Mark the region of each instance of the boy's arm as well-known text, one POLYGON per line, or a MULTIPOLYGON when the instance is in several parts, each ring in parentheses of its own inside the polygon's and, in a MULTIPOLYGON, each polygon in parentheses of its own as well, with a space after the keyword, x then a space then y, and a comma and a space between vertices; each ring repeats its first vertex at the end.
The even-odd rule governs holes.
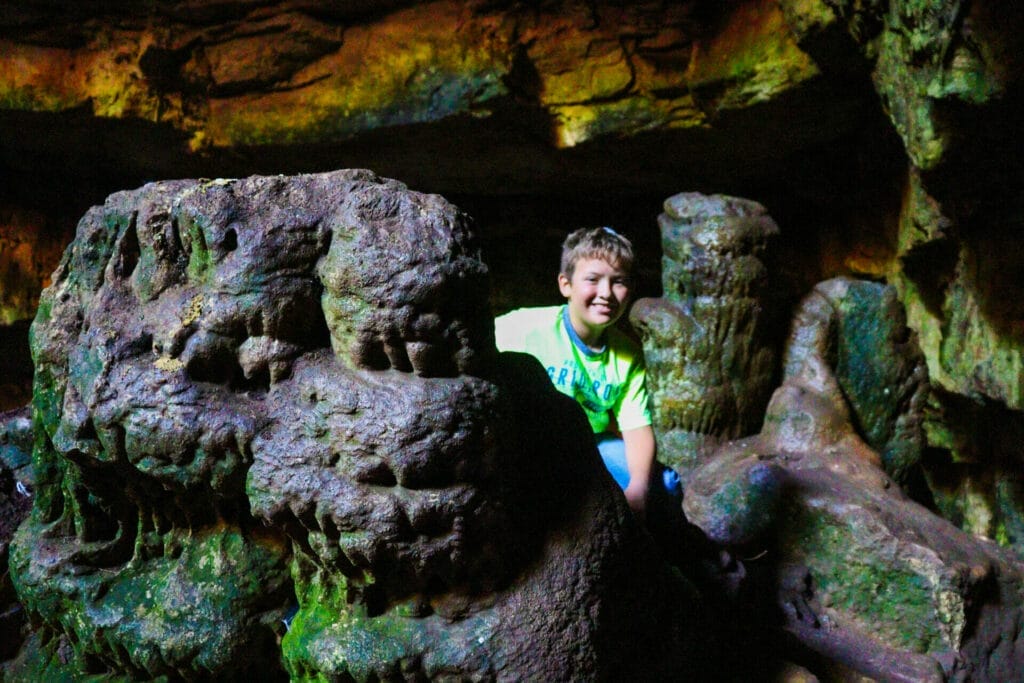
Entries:
POLYGON ((636 428, 624 430, 622 434, 625 446, 626 463, 630 478, 629 484, 624 491, 625 496, 630 507, 636 514, 643 516, 656 452, 656 443, 653 428, 649 425, 636 428))

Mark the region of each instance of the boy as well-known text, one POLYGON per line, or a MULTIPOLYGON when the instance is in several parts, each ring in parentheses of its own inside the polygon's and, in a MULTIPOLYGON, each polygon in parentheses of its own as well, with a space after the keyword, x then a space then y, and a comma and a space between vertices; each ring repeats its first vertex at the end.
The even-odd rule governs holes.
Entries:
POLYGON ((628 307, 633 251, 630 241, 608 227, 576 230, 564 240, 558 286, 567 303, 561 306, 518 309, 495 319, 496 342, 500 351, 521 351, 536 357, 546 369, 557 390, 575 399, 586 412, 606 467, 623 490, 630 507, 638 516, 644 516, 650 484, 657 471, 669 492, 679 496, 678 476, 655 462, 656 445, 651 420, 641 347, 613 326, 628 307))

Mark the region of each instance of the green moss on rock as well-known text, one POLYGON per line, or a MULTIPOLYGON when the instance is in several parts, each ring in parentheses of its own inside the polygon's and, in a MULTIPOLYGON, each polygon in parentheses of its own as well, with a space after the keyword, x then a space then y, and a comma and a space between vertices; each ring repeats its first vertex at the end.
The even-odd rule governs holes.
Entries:
POLYGON ((45 530, 35 522, 21 527, 12 546, 11 563, 15 585, 28 610, 57 633, 67 634, 80 672, 96 668, 89 661, 138 676, 184 675, 191 676, 244 670, 251 664, 274 669, 274 625, 280 616, 281 592, 288 587, 284 561, 286 547, 273 537, 251 538, 230 527, 172 533, 161 540, 167 552, 148 559, 137 554, 128 565, 85 573, 69 571, 61 560, 76 546, 67 539, 40 540, 45 530), (188 661, 188 672, 178 668, 188 661))
POLYGON ((900 552, 899 542, 887 529, 876 526, 871 515, 861 513, 855 505, 842 509, 828 509, 814 505, 812 501, 805 507, 790 506, 786 513, 786 552, 809 567, 816 599, 836 618, 853 620, 852 626, 866 634, 871 634, 890 647, 924 653, 939 653, 958 646, 951 637, 962 630, 965 613, 940 606, 937 577, 928 575, 925 566, 900 552), (948 628, 940 628, 939 623, 948 624, 948 628))
POLYGON ((413 622, 393 613, 370 617, 364 604, 349 604, 347 583, 342 574, 331 576, 317 572, 309 582, 299 588, 298 597, 300 606, 282 643, 282 655, 292 680, 328 680, 322 677, 350 676, 356 680, 369 680, 378 672, 414 653, 417 630, 413 622))

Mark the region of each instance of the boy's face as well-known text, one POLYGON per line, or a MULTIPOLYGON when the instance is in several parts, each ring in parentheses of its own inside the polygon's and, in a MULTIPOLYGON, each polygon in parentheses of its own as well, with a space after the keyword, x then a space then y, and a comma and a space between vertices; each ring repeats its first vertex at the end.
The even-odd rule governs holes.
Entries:
POLYGON ((599 335, 607 327, 613 324, 624 312, 630 292, 627 272, 600 258, 583 258, 576 262, 571 279, 560 273, 558 277, 561 294, 568 299, 570 320, 577 332, 586 341, 588 336, 599 335))

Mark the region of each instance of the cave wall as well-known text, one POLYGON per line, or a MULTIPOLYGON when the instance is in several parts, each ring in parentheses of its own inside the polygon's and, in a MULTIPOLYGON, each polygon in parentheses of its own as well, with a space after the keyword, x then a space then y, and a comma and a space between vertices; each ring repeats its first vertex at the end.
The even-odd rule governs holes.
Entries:
MULTIPOLYGON (((0 17, 0 163, 3 177, 3 314, 13 349, 32 315, 37 295, 80 215, 111 192, 161 178, 229 177, 363 167, 450 198, 476 219, 492 274, 494 309, 552 301, 557 245, 565 231, 582 224, 612 223, 635 237, 641 254, 641 295, 659 294, 660 246, 654 219, 664 198, 685 189, 755 198, 767 207, 781 229, 774 269, 791 303, 828 276, 853 275, 895 285, 927 364, 931 385, 925 470, 935 505, 964 528, 1019 548, 1024 541, 1019 443, 1024 333, 1016 233, 1023 222, 1021 145, 1013 129, 1021 114, 1021 11, 1001 2, 758 0, 727 2, 387 2, 92 2, 69 7, 40 0, 6 6, 0 17)), ((23 375, 6 394, 7 407, 22 403, 28 389, 23 375)))

